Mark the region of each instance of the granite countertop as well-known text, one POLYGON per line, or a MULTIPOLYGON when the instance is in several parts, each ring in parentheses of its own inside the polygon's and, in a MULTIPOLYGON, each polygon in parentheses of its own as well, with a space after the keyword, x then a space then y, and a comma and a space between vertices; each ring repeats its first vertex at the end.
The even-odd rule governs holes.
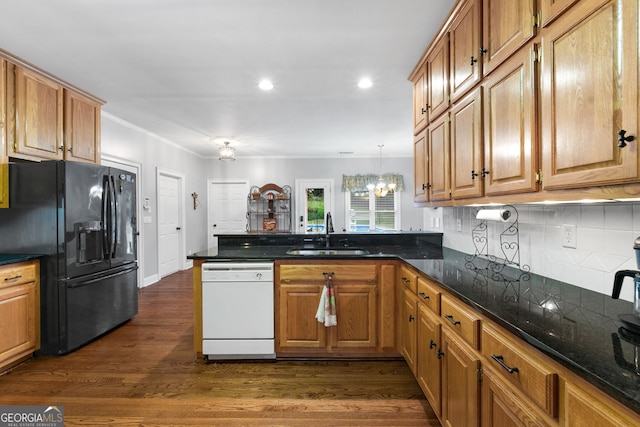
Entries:
POLYGON ((286 251, 292 247, 291 242, 274 241, 264 246, 245 241, 245 246, 224 245, 193 254, 188 258, 214 261, 264 259, 360 259, 381 258, 402 259, 436 281, 471 307, 519 337, 636 412, 640 414, 640 368, 635 361, 635 354, 640 351, 640 338, 635 338, 622 329, 616 316, 633 312, 633 304, 628 302, 528 272, 527 265, 520 268, 506 267, 501 262, 448 249, 431 241, 427 244, 412 244, 411 239, 404 236, 402 241, 390 241, 388 246, 374 240, 356 242, 358 246, 369 251, 369 256, 334 256, 316 257, 287 255, 286 251))
POLYGON ((0 265, 4 265, 16 263, 30 260, 37 259, 41 257, 40 255, 26 254, 0 254, 0 265))

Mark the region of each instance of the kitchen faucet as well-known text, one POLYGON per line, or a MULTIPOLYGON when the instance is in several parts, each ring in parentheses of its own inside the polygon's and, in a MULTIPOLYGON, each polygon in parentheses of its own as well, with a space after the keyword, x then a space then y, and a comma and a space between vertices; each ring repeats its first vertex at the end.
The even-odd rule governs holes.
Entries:
POLYGON ((331 213, 327 212, 326 216, 325 229, 325 237, 326 239, 325 244, 327 248, 330 247, 330 233, 334 232, 331 213))

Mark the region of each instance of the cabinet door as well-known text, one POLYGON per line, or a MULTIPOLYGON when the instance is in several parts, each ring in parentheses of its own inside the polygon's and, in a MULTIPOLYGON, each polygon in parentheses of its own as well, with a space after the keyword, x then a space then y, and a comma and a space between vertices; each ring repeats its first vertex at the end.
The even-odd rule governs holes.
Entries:
POLYGON ((412 80, 413 84, 413 101, 414 123, 414 135, 421 131, 426 126, 428 118, 427 99, 427 86, 426 63, 419 70, 412 80))
POLYGON ((540 9, 542 25, 543 27, 548 25, 556 18, 575 3, 579 0, 540 0, 540 9))
POLYGON ((532 47, 520 51, 484 80, 483 87, 484 106, 483 110, 484 150, 484 174, 485 195, 492 195, 527 192, 537 190, 536 174, 537 166, 534 73, 532 47))
POLYGON ((479 58, 481 53, 481 4, 481 0, 470 0, 459 11, 453 21, 449 30, 450 70, 450 88, 451 102, 455 102, 477 83, 482 79, 482 62, 479 58))
POLYGON ((548 422, 546 418, 533 409, 532 405, 524 397, 519 394, 506 382, 498 375, 486 368, 483 368, 482 395, 481 397, 482 403, 482 427, 528 427, 537 426, 542 427, 555 425, 555 423, 548 422))
POLYGON ((405 288, 404 293, 404 298, 401 313, 401 322, 400 326, 401 330, 401 352, 408 364, 414 374, 416 373, 416 358, 417 354, 416 350, 417 332, 416 309, 417 311, 417 296, 411 291, 405 288))
POLYGON ((578 3, 547 28, 543 35, 542 99, 541 104, 543 124, 542 137, 543 187, 547 189, 574 188, 636 181, 639 175, 638 148, 638 2, 631 0, 589 0, 578 3), (621 130, 636 138, 623 148, 619 147, 618 134, 621 130))
POLYGON ((6 117, 6 104, 7 100, 6 83, 6 75, 7 65, 6 60, 0 58, 0 208, 7 208, 9 204, 8 201, 9 200, 8 193, 8 165, 7 146, 6 117))
POLYGON ((429 199, 432 201, 449 200, 451 198, 450 175, 450 162, 449 158, 450 154, 449 135, 449 114, 446 113, 431 123, 427 129, 428 155, 429 163, 428 167, 429 175, 429 199))
POLYGON ((430 313, 428 308, 423 304, 419 302, 418 307, 417 369, 416 374, 417 380, 428 400, 432 408, 439 418, 441 414, 441 368, 439 352, 441 348, 441 341, 440 334, 441 324, 436 316, 430 313))
POLYGON ((377 315, 376 284, 342 284, 336 281, 334 286, 336 297, 336 310, 337 324, 330 345, 337 348, 367 348, 371 349, 377 347, 377 315))
POLYGON ((65 159, 70 160, 99 164, 101 159, 100 144, 100 104, 82 95, 69 90, 65 90, 65 159))
POLYGON ((63 89, 61 85, 35 72, 16 66, 15 71, 15 143, 13 149, 14 153, 32 156, 42 159, 51 159, 58 160, 63 158, 63 89))
POLYGON ((427 138, 427 132, 426 129, 414 137, 414 202, 429 202, 429 190, 428 161, 427 138))
POLYGON ((488 75, 535 35, 534 0, 483 0, 483 48, 484 74, 488 75))
POLYGON ((445 35, 433 44, 433 48, 427 57, 427 90, 428 118, 430 122, 445 111, 449 105, 449 70, 448 37, 445 35))
POLYGON ((315 349, 327 347, 326 328, 315 317, 323 286, 319 284, 280 284, 279 297, 278 347, 275 351, 284 351, 294 349, 315 349))
POLYGON ((480 176, 483 162, 482 143, 482 105, 481 90, 480 86, 456 104, 451 111, 451 182, 452 198, 457 199, 483 196, 483 181, 480 176))
POLYGON ((442 358, 443 362, 442 381, 442 417, 443 425, 455 427, 475 427, 479 425, 480 417, 480 384, 479 375, 480 361, 478 355, 452 333, 442 328, 442 358))
POLYGON ((565 426, 594 427, 638 427, 638 422, 637 414, 631 414, 629 410, 611 399, 601 395, 594 395, 571 382, 565 384, 564 400, 565 404, 565 426))

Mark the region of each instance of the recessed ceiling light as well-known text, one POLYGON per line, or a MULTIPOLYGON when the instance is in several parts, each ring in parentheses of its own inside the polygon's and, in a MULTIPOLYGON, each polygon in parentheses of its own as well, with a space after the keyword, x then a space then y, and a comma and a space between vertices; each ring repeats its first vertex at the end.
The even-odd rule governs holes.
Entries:
POLYGON ((259 88, 266 91, 273 89, 274 87, 273 83, 270 80, 264 79, 259 82, 259 88))
POLYGON ((358 87, 362 89, 366 89, 371 87, 373 85, 372 81, 368 78, 364 77, 366 78, 362 78, 358 83, 358 87))

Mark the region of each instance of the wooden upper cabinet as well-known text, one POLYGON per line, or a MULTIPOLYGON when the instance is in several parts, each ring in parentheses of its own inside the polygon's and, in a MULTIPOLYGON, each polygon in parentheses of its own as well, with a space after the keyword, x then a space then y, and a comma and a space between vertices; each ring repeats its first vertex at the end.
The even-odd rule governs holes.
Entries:
POLYGON ((454 105, 451 110, 450 138, 451 142, 451 182, 452 198, 458 199, 482 196, 484 188, 482 176, 483 165, 482 124, 482 88, 478 87, 454 105))
POLYGON ((41 159, 51 159, 56 160, 63 159, 63 87, 58 83, 42 75, 19 66, 15 66, 15 138, 12 153, 18 157, 22 157, 19 155, 31 156, 41 159))
POLYGON ((434 201, 447 200, 451 199, 450 171, 450 146, 449 123, 449 113, 446 113, 430 123, 427 129, 428 159, 429 159, 428 169, 429 175, 429 200, 434 201))
POLYGON ((575 5, 546 28, 542 37, 543 49, 541 99, 542 121, 542 176, 544 189, 560 189, 624 183, 638 180, 639 173, 638 130, 638 6, 637 0, 585 0, 575 5), (636 139, 626 142, 626 147, 619 147, 619 133, 623 131, 636 139))
POLYGON ((449 48, 448 36, 446 35, 434 42, 433 46, 427 56, 427 97, 428 119, 430 121, 434 120, 446 110, 449 106, 449 48))
POLYGON ((579 0, 540 0, 541 25, 544 27, 548 25, 556 18, 575 3, 579 0))
POLYGON ((419 68, 416 74, 412 77, 413 89, 413 101, 414 123, 414 135, 420 132, 426 125, 428 121, 427 94, 427 85, 426 64, 419 68))
POLYGON ((100 144, 100 112, 101 104, 87 97, 75 92, 69 90, 65 90, 65 105, 64 103, 65 114, 64 119, 65 159, 99 164, 101 159, 100 144))
POLYGON ((533 53, 535 45, 523 49, 513 56, 484 80, 482 85, 484 101, 483 116, 484 141, 485 195, 520 193, 537 190, 537 156, 535 108, 534 59, 533 53))
POLYGON ((6 76, 7 64, 6 60, 0 58, 0 208, 8 208, 8 162, 6 144, 7 139, 6 124, 6 103, 7 99, 6 84, 6 76))
POLYGON ((451 102, 454 102, 480 81, 482 77, 481 42, 482 33, 481 24, 481 0, 470 0, 457 12, 449 31, 449 56, 450 78, 449 76, 451 102))
POLYGON ((429 202, 429 190, 428 159, 427 130, 425 129, 414 137, 414 203, 429 202))
POLYGON ((489 74, 514 53, 535 35, 535 24, 534 0, 483 0, 483 68, 485 76, 489 74))

